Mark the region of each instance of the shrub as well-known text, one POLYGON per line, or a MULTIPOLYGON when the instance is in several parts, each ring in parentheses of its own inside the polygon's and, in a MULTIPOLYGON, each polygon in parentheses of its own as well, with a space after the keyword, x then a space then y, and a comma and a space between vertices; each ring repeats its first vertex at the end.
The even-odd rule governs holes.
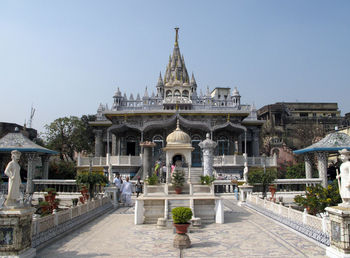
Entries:
POLYGON ((184 184, 185 180, 185 176, 183 171, 178 169, 175 169, 175 170, 172 175, 172 184, 176 187, 182 187, 184 184))
POLYGON ((153 175, 149 177, 149 178, 145 180, 149 185, 154 185, 158 184, 158 176, 155 174, 153 174, 153 175))
POLYGON ((263 195, 266 196, 266 194, 267 186, 271 184, 277 177, 277 173, 275 169, 266 169, 265 173, 264 170, 260 169, 256 169, 258 170, 253 170, 249 171, 248 178, 248 183, 253 185, 260 184, 262 185, 263 189, 263 195))
POLYGON ((173 209, 172 210, 172 214, 173 220, 175 224, 186 224, 191 219, 193 214, 191 209, 187 207, 177 207, 173 209))
POLYGON ((312 186, 307 187, 305 196, 298 195, 293 199, 298 206, 306 208, 309 214, 316 215, 317 213, 324 212, 325 208, 329 206, 333 206, 341 202, 341 198, 339 192, 338 186, 336 181, 333 181, 326 189, 320 185, 312 186))
POLYGON ((76 177, 76 181, 78 185, 85 185, 88 187, 91 198, 94 196, 94 189, 95 185, 99 184, 100 185, 104 185, 108 183, 108 181, 107 177, 102 174, 98 173, 87 173, 83 172, 85 173, 81 173, 76 177))
POLYGON ((210 185, 215 181, 215 177, 213 176, 205 175, 207 176, 200 176, 200 181, 202 185, 207 184, 205 185, 210 185))

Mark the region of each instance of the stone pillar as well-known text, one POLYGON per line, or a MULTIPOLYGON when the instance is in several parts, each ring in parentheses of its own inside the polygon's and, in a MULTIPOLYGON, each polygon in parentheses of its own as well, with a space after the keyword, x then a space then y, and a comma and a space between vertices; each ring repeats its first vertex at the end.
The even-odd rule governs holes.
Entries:
POLYGON ((240 194, 239 198, 240 196, 240 201, 238 203, 239 207, 240 206, 244 203, 246 202, 247 196, 247 195, 251 193, 253 189, 253 186, 247 185, 240 185, 238 186, 240 194))
POLYGON ((210 135, 208 132, 206 135, 206 140, 203 141, 198 144, 202 150, 203 154, 203 173, 205 177, 207 175, 212 176, 213 172, 214 154, 214 150, 217 145, 218 144, 210 139, 210 135))
POLYGON ((43 179, 48 179, 49 173, 49 162, 50 156, 48 155, 44 155, 40 158, 42 159, 43 169, 43 179))
POLYGON ((152 174, 151 168, 152 158, 152 149, 156 144, 152 142, 146 142, 148 141, 141 143, 140 146, 143 147, 144 152, 143 154, 143 158, 142 163, 143 161, 143 177, 142 175, 143 180, 146 179, 147 176, 151 176, 152 174))
POLYGON ((337 206, 332 207, 327 207, 326 210, 328 212, 330 221, 330 230, 329 234, 330 238, 330 247, 326 247, 326 255, 329 257, 350 257, 350 243, 349 239, 350 235, 350 209, 337 206))
POLYGON ((306 153, 304 157, 305 163, 305 169, 306 179, 308 179, 312 178, 312 167, 311 154, 307 153, 306 153))
POLYGON ((252 150, 253 156, 257 157, 258 155, 259 157, 259 130, 257 129, 253 131, 252 138, 252 150))
POLYGON ((243 153, 242 148, 242 140, 243 134, 242 134, 238 136, 238 153, 242 154, 243 153))
POLYGON ((28 163, 27 170, 27 178, 26 193, 31 194, 33 194, 34 190, 33 180, 34 172, 34 162, 37 157, 37 154, 33 153, 30 153, 26 154, 26 155, 28 163))
POLYGON ((102 130, 94 130, 95 136, 95 157, 101 157, 103 154, 103 145, 102 138, 103 134, 102 130))
POLYGON ((320 178, 322 179, 322 185, 323 187, 327 187, 328 183, 327 180, 327 176, 328 158, 328 153, 324 152, 317 152, 318 167, 319 177, 320 178))
POLYGON ((22 207, 18 209, 1 209, 0 212, 0 244, 0 257, 35 257, 37 251, 33 248, 31 248, 32 242, 32 234, 31 230, 32 226, 32 216, 36 209, 29 207, 22 207))
POLYGON ((112 156, 118 155, 117 154, 117 142, 116 135, 114 134, 112 134, 112 152, 111 150, 112 156))

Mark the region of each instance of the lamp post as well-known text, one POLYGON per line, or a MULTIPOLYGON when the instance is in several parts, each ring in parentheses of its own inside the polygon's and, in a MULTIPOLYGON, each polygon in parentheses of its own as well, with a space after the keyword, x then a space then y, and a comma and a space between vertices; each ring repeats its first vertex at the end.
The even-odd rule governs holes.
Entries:
POLYGON ((263 178, 263 197, 266 197, 266 189, 265 182, 264 182, 266 179, 266 154, 264 153, 262 154, 263 166, 263 173, 264 171, 263 178))

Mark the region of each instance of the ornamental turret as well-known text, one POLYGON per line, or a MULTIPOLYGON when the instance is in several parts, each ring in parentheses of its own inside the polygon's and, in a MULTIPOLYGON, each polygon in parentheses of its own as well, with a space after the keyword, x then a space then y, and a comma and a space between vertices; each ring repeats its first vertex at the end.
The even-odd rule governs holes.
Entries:
POLYGON ((164 95, 164 85, 161 73, 160 72, 159 78, 157 84, 157 97, 162 97, 163 99, 164 95))
POLYGON ((235 87, 232 94, 232 99, 234 106, 240 106, 240 99, 241 97, 237 88, 238 87, 235 87))

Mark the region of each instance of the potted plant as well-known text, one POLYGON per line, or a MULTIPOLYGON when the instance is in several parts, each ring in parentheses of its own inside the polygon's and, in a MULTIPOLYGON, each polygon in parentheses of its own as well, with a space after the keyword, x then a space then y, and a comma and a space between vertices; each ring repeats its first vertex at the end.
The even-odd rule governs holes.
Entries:
POLYGON ((275 202, 276 198, 274 196, 276 192, 277 188, 276 190, 276 185, 272 184, 271 184, 269 186, 269 191, 271 192, 271 196, 270 200, 275 202))
POLYGON ((184 173, 183 170, 175 169, 175 170, 172 175, 172 184, 174 185, 176 194, 180 194, 182 190, 182 186, 184 185, 185 179, 184 173))
POLYGON ((149 177, 145 180, 147 184, 152 185, 157 185, 158 183, 158 176, 155 174, 153 174, 153 175, 149 177))
POLYGON ((209 186, 215 181, 215 177, 214 176, 204 175, 206 176, 201 176, 200 179, 201 184, 204 185, 204 184, 209 186))
POLYGON ((176 227, 176 233, 181 234, 186 234, 187 232, 187 228, 189 227, 190 223, 188 222, 192 217, 193 214, 191 209, 187 207, 177 207, 173 209, 172 210, 172 214, 174 226, 176 227))

